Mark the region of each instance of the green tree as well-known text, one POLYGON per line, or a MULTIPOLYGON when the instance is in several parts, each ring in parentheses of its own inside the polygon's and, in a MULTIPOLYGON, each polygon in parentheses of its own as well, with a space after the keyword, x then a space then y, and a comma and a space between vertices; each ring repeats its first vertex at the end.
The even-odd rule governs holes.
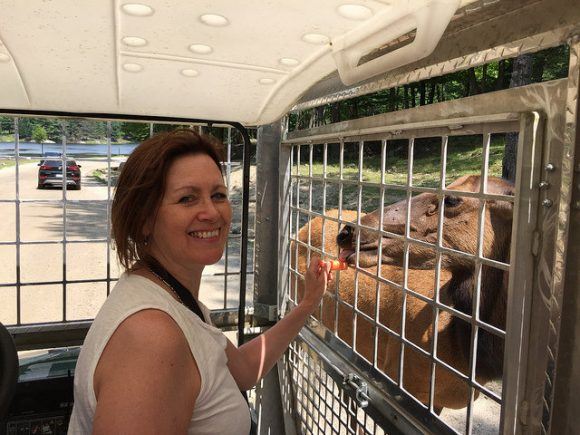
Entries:
POLYGON ((40 143, 42 143, 48 139, 48 135, 46 131, 43 126, 37 125, 33 127, 32 134, 32 138, 35 142, 40 143))

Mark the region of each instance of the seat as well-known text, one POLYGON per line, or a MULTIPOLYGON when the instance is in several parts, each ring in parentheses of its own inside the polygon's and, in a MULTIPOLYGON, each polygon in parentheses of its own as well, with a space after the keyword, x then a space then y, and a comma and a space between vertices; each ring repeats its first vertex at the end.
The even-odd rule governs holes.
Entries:
POLYGON ((19 373, 19 362, 16 347, 13 339, 11 335, 4 325, 0 322, 0 421, 5 418, 16 389, 19 373))

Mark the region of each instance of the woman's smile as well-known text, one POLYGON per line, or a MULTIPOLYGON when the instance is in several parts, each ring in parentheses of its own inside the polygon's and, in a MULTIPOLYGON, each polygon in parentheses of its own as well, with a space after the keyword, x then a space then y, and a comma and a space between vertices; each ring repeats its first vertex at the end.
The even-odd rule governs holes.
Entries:
POLYGON ((202 241, 209 242, 214 242, 219 240, 219 237, 221 229, 219 228, 217 229, 212 230, 192 231, 188 233, 188 234, 195 239, 198 239, 202 241))

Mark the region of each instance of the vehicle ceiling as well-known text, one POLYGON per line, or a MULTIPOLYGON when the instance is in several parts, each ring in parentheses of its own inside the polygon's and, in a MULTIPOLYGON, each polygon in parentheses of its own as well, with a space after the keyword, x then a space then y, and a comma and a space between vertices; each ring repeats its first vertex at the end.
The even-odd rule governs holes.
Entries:
MULTIPOLYGON (((265 124, 280 118, 314 85, 338 69, 332 54, 332 43, 350 32, 360 32, 380 15, 413 2, 428 3, 435 0, 294 0, 290 1, 236 0, 189 1, 147 0, 139 3, 128 0, 81 0, 30 1, 0 0, 0 109, 19 111, 47 111, 90 114, 99 113, 234 121, 249 125, 265 124)), ((455 1, 461 7, 475 0, 436 0, 455 1)))

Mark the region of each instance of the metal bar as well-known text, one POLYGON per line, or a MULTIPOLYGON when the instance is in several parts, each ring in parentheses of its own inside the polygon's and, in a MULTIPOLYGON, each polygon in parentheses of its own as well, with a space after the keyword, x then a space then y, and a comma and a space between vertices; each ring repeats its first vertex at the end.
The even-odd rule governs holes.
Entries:
MULTIPOLYGON (((463 191, 425 187, 391 184, 384 184, 376 182, 372 182, 356 180, 351 180, 345 179, 340 183, 344 184, 362 187, 374 187, 378 188, 383 187, 387 189, 417 193, 433 193, 441 195, 446 195, 462 196, 470 198, 483 198, 491 200, 514 202, 514 198, 510 196, 498 194, 463 191)), ((296 179, 318 181, 324 181, 323 177, 311 176, 293 176, 292 178, 296 179)), ((338 184, 338 182, 327 178, 327 182, 338 184)))
POLYGON ((580 109, 579 105, 580 85, 580 33, 569 40, 570 52, 566 106, 564 142, 562 169, 561 193, 558 216, 557 240, 553 290, 554 298, 553 306, 560 308, 561 312, 552 309, 551 349, 550 354, 557 358, 555 376, 552 380, 554 387, 550 398, 551 412, 549 424, 546 428, 552 433, 570 433, 576 430, 580 422, 580 414, 578 413, 577 392, 580 388, 580 376, 578 370, 578 355, 580 336, 580 312, 578 298, 578 290, 580 286, 579 258, 580 236, 579 226, 580 218, 580 166, 579 162, 580 144, 580 109))
POLYGON ((257 134, 256 169, 256 228, 260 228, 255 237, 255 271, 253 299, 255 310, 255 319, 259 320, 265 324, 269 324, 277 319, 278 315, 277 285, 272 285, 277 282, 279 269, 278 258, 272 254, 279 252, 278 228, 279 214, 279 177, 278 166, 270 163, 279 161, 281 133, 281 123, 276 123, 260 127, 257 134))
POLYGON ((302 110, 335 102, 455 72, 528 53, 533 52, 563 44, 572 36, 578 33, 579 14, 575 0, 546 0, 530 1, 526 6, 522 2, 502 0, 491 5, 490 10, 497 11, 490 16, 483 13, 481 18, 467 28, 458 28, 453 31, 453 21, 433 54, 421 60, 389 72, 375 80, 345 89, 336 75, 323 81, 321 85, 309 90, 292 110, 302 110), (501 13, 501 8, 504 4, 509 8, 510 4, 517 9, 501 13))
MULTIPOLYGON (((231 134, 231 127, 227 127, 227 153, 226 176, 226 185, 228 198, 230 197, 231 187, 231 141, 232 143, 231 134)), ((226 309, 227 305, 228 274, 229 262, 229 237, 225 247, 224 282, 224 293, 223 295, 224 299, 223 308, 226 309)))
MULTIPOLYGON (((396 399, 385 397, 381 391, 371 382, 368 383, 369 406, 364 411, 385 430, 390 434, 405 433, 405 434, 424 433, 429 430, 433 433, 445 433, 443 426, 433 418, 431 422, 420 421, 412 414, 402 411, 401 404, 396 402, 396 399), (427 426, 430 422, 433 426, 427 426)), ((334 350, 334 345, 344 347, 336 340, 331 347, 322 341, 313 333, 304 327, 299 336, 317 356, 319 363, 323 364, 325 370, 332 379, 339 385, 343 382, 345 375, 349 373, 354 373, 362 377, 366 375, 360 370, 359 361, 352 362, 338 356, 334 350)), ((353 393, 349 390, 343 390, 346 397, 353 398, 353 393)), ((308 361, 303 364, 308 365, 308 361)))
MULTIPOLYGON (((437 355, 439 332, 438 328, 440 310, 438 306, 441 304, 440 299, 440 292, 441 270, 442 260, 441 251, 437 250, 436 252, 435 275, 433 303, 433 311, 434 319, 433 324, 432 355, 434 359, 437 355)), ((440 155, 441 163, 439 187, 441 189, 445 188, 446 184, 447 162, 447 157, 449 137, 443 135, 441 143, 441 151, 440 155)), ((445 204, 444 197, 439 197, 438 204, 439 208, 438 213, 437 244, 439 248, 443 246, 443 228, 445 221, 445 204)), ((430 386, 429 409, 432 413, 434 411, 435 383, 436 369, 436 365, 432 363, 430 379, 430 386)))
MULTIPOLYGON (((365 118, 361 118, 289 133, 287 138, 283 143, 287 145, 307 140, 311 142, 323 141, 329 141, 343 135, 350 138, 354 136, 366 136, 376 134, 390 134, 395 138, 403 138, 407 132, 415 130, 427 130, 426 136, 430 136, 431 132, 426 129, 443 128, 447 133, 457 132, 465 126, 493 123, 502 124, 506 123, 510 124, 517 120, 517 115, 510 113, 501 113, 477 116, 463 116, 451 117, 443 119, 429 119, 424 112, 431 110, 434 112, 452 110, 458 105, 456 100, 421 107, 365 118), (414 114, 418 112, 425 116, 425 121, 409 122, 404 121, 412 113, 414 114)), ((483 96, 465 98, 483 98, 483 96)), ((498 126, 498 132, 504 130, 498 126)))
POLYGON ((246 295, 247 256, 249 219, 249 204, 250 164, 250 151, 251 144, 248 132, 241 124, 234 125, 242 135, 244 142, 243 167, 242 210, 241 246, 240 259, 240 284, 238 318, 238 345, 244 344, 245 332, 244 334, 245 317, 246 295))
MULTIPOLYGON (((402 240, 410 244, 415 244, 448 254, 457 256, 474 261, 478 258, 476 255, 453 249, 452 248, 440 247, 434 244, 424 241, 403 236, 399 234, 378 230, 375 228, 371 228, 352 222, 348 222, 349 224, 357 229, 369 229, 374 231, 379 235, 391 238, 402 240)), ((502 270, 509 270, 509 264, 503 263, 502 262, 486 258, 481 258, 480 260, 483 264, 495 267, 502 270)), ((309 212, 303 211, 311 216, 317 216, 338 222, 344 222, 337 219, 314 212, 309 212)), ((304 245, 309 246, 303 242, 296 240, 296 242, 304 245)))
POLYGON ((214 126, 230 126, 239 129, 246 129, 239 122, 233 121, 190 118, 151 116, 123 114, 93 113, 84 113, 60 111, 52 111, 12 109, 4 109, 0 108, 0 114, 16 116, 39 117, 66 118, 78 118, 98 120, 103 120, 150 123, 179 124, 187 124, 204 125, 211 124, 214 126))
POLYGON ((67 128, 66 121, 61 121, 62 135, 62 150, 63 150, 61 158, 62 178, 62 186, 63 206, 62 210, 63 218, 63 245, 62 257, 63 261, 62 268, 62 278, 63 284, 62 284, 63 320, 64 322, 67 318, 66 314, 67 300, 67 284, 66 275, 67 253, 67 173, 67 128))
POLYGON ((16 229, 16 294, 17 315, 16 316, 17 324, 21 324, 21 248, 20 228, 21 230, 20 213, 20 200, 19 177, 19 156, 20 152, 19 147, 19 118, 15 116, 14 121, 15 158, 16 159, 15 174, 15 209, 16 215, 15 219, 16 229))
MULTIPOLYGON (((6 326, 13 337, 18 350, 22 350, 41 349, 53 347, 62 347, 82 344, 87 332, 93 320, 84 320, 82 321, 72 321, 10 326, 6 326)), ((238 313, 236 309, 230 309, 226 310, 215 310, 211 311, 211 319, 213 324, 218 328, 225 330, 233 330, 236 326, 238 322, 238 313)), ((251 319, 254 315, 250 313, 246 315, 251 319)))
POLYGON ((107 141, 107 169, 108 173, 107 182, 107 205, 106 209, 107 217, 107 231, 106 244, 107 252, 106 259, 107 263, 106 267, 107 281, 107 288, 106 292, 108 297, 111 291, 111 251, 112 247, 111 238, 111 199, 112 201, 111 193, 112 189, 111 182, 111 158, 112 126, 111 121, 106 121, 107 141))
POLYGON ((529 344, 530 321, 534 282, 534 241, 538 234, 539 184, 540 180, 544 125, 539 113, 528 113, 522 115, 518 141, 515 189, 514 218, 512 226, 512 241, 510 253, 509 287, 507 307, 518 307, 518 309, 509 309, 506 315, 506 331, 505 348, 504 363, 504 371, 502 391, 502 414, 500 418, 500 426, 505 433, 516 433, 519 429, 526 426, 528 421, 527 405, 523 403, 527 371, 527 351, 529 344))

